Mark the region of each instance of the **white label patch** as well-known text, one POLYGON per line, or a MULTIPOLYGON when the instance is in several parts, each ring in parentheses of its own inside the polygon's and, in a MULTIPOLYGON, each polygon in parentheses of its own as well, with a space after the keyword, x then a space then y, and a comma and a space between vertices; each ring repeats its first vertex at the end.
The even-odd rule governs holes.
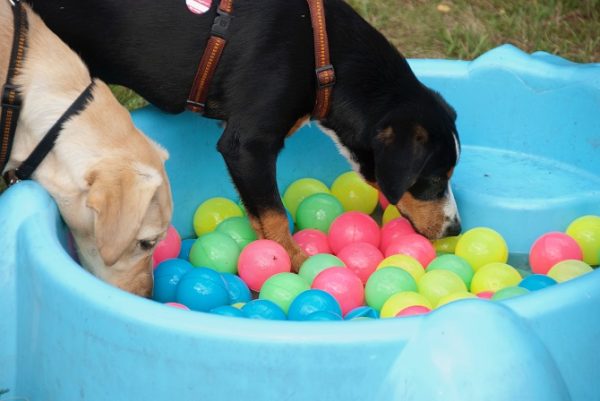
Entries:
POLYGON ((206 12, 210 9, 212 2, 212 0, 186 0, 186 4, 189 10, 193 13, 198 14, 202 14, 206 12))

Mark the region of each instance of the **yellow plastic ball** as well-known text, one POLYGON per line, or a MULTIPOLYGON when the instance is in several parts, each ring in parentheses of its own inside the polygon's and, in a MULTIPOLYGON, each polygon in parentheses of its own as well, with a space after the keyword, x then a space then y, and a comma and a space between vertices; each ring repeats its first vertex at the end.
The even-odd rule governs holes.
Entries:
POLYGON ((331 187, 331 192, 342 204, 345 211, 360 211, 370 215, 374 211, 378 203, 378 191, 370 185, 356 172, 351 171, 342 174, 336 178, 331 187))
POLYGON ((486 227, 478 227, 469 230, 460 236, 456 245, 455 254, 465 259, 473 268, 476 272, 481 267, 487 264, 497 262, 502 263, 506 263, 508 259, 508 249, 505 239, 496 231, 486 227))
POLYGON ((200 204, 194 213, 193 224, 196 235, 199 236, 213 231, 219 223, 231 217, 242 216, 243 212, 237 204, 229 199, 220 197, 215 197, 207 200, 200 204))
POLYGON ((417 285, 419 293, 427 298, 436 307, 441 298, 457 292, 466 292, 467 290, 465 283, 457 274, 448 270, 432 270, 425 273, 418 281, 417 285))
POLYGON ((555 265, 548 271, 547 276, 552 278, 559 283, 570 280, 577 277, 582 275, 593 271, 592 267, 588 264, 583 261, 575 260, 567 260, 559 262, 555 265))
POLYGON ((592 215, 587 215, 578 218, 571 223, 566 230, 566 234, 573 238, 578 243, 582 250, 583 254, 583 260, 588 264, 594 266, 600 264, 600 216, 592 215))
POLYGON ((376 268, 376 271, 385 267, 397 267, 402 269, 409 273, 413 278, 417 282, 425 274, 425 270, 421 263, 418 260, 411 256, 402 254, 395 254, 397 255, 392 255, 384 259, 380 262, 376 268))
POLYGON ((298 207, 302 201, 311 195, 318 193, 325 193, 329 194, 330 192, 329 188, 321 181, 313 178, 301 178, 290 184, 285 191, 282 200, 284 205, 290 213, 295 222, 296 220, 296 213, 298 207))
POLYGON ((476 271, 471 282, 471 292, 475 294, 486 291, 496 292, 504 288, 518 285, 522 278, 518 271, 513 267, 505 263, 495 262, 484 265, 476 271))
POLYGON ((478 298, 475 294, 465 291, 461 291, 459 292, 455 292, 447 295, 440 298, 436 306, 436 308, 438 308, 449 303, 462 299, 474 298, 478 298))
POLYGON ((382 218, 382 225, 384 225, 390 221, 400 217, 402 217, 397 207, 393 205, 388 205, 384 211, 382 218))
POLYGON ((443 253, 455 253, 456 246, 461 236, 451 236, 432 241, 432 243, 436 252, 443 253))
POLYGON ((425 297, 417 292, 405 291, 392 295, 384 304, 380 312, 380 318, 390 318, 395 317, 398 312, 411 306, 424 306, 430 309, 433 309, 430 301, 425 297))

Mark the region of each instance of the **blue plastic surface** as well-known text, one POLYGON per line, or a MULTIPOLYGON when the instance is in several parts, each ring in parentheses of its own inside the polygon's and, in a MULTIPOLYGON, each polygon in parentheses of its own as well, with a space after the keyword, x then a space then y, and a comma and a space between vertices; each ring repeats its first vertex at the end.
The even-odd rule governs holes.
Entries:
MULTIPOLYGON (((430 314, 400 319, 305 322, 251 320, 180 310, 128 294, 98 280, 74 263, 56 206, 46 192, 33 182, 22 182, 0 196, 0 390, 0 399, 113 401, 152 400, 196 400, 229 401, 242 398, 264 401, 296 400, 459 401, 465 400, 600 401, 600 382, 596 374, 600 361, 600 270, 555 286, 501 302, 466 300, 448 304, 430 314)), ((585 214, 600 214, 600 64, 579 65, 544 53, 526 54, 511 46, 501 46, 472 61, 410 60, 415 72, 426 83, 440 91, 458 111, 463 150, 453 183, 465 228, 484 225, 501 231, 513 253, 526 253, 536 236, 548 231, 564 230, 571 220, 585 214)), ((172 116, 147 108, 134 113, 135 123, 169 149, 172 158, 167 162, 175 197, 174 223, 184 238, 193 235, 192 216, 197 204, 214 195, 237 199, 215 145, 221 130, 217 123, 189 113, 172 116)), ((296 179, 311 175, 329 184, 348 167, 331 142, 314 127, 306 127, 289 139, 277 165, 280 190, 296 179)))

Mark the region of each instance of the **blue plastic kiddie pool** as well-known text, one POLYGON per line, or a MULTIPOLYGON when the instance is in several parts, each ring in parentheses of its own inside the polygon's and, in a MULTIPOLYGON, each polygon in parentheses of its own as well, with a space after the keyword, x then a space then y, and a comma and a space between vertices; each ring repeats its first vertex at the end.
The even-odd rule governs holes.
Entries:
MULTIPOLYGON (((249 320, 175 309, 129 294, 105 284, 78 266, 67 251, 65 230, 51 197, 34 182, 21 182, 0 196, 0 400, 67 401, 205 400, 210 401, 257 400, 498 401, 600 401, 600 270, 556 286, 501 302, 463 300, 445 306, 429 314, 410 318, 338 322, 298 322, 249 320)), ((411 60, 412 67, 423 82, 441 92, 458 111, 458 127, 464 148, 452 183, 465 228, 489 226, 505 236, 514 261, 523 259, 535 238, 548 231, 563 231, 572 220, 586 214, 600 214, 600 64, 578 64, 544 53, 526 54, 509 45, 496 48, 473 61, 411 60)), ((216 195, 237 198, 215 145, 221 130, 216 122, 190 113, 169 116, 149 107, 133 113, 136 124, 170 150, 168 165, 175 201, 174 224, 184 237, 192 234, 192 215, 199 202, 216 195)), ((296 179, 311 175, 329 184, 349 166, 337 153, 333 144, 314 127, 306 127, 289 139, 277 165, 280 190, 296 179)))

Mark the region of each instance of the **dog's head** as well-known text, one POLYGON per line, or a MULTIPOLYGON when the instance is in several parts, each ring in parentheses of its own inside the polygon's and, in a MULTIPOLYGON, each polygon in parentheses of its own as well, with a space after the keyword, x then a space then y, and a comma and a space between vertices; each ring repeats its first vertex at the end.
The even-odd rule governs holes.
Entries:
POLYGON ((450 179, 459 156, 460 146, 457 131, 455 125, 456 113, 438 93, 425 88, 418 98, 409 103, 399 105, 391 111, 381 120, 372 136, 372 154, 356 154, 360 171, 367 180, 376 184, 390 202, 397 205, 402 215, 409 219, 417 231, 430 239, 459 234, 461 229, 460 220, 450 185, 450 179))

